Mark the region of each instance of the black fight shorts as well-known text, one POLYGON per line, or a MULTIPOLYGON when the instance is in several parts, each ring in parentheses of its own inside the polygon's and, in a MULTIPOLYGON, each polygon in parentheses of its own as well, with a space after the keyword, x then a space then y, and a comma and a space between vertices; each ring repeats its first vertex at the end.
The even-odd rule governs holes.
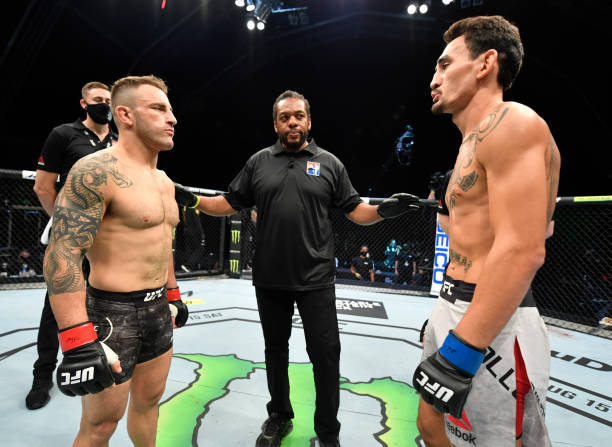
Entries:
POLYGON ((158 289, 151 289, 125 293, 104 291, 91 287, 87 287, 87 310, 89 318, 93 324, 99 339, 117 353, 121 364, 122 372, 118 374, 113 373, 116 385, 125 382, 132 377, 136 364, 146 362, 163 354, 172 348, 173 338, 173 326, 165 286, 158 289))

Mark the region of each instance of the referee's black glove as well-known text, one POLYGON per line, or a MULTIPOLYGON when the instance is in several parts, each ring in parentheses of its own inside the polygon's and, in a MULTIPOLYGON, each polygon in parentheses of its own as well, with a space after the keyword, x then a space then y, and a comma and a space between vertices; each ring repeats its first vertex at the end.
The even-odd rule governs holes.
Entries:
POLYGON ((178 205, 182 207, 195 208, 197 207, 200 201, 199 197, 190 191, 182 185, 178 183, 174 183, 175 189, 175 199, 178 205))
POLYGON ((398 217, 410 210, 415 210, 420 208, 418 197, 414 195, 405 193, 396 193, 382 202, 378 207, 377 211, 380 216, 386 219, 398 217))

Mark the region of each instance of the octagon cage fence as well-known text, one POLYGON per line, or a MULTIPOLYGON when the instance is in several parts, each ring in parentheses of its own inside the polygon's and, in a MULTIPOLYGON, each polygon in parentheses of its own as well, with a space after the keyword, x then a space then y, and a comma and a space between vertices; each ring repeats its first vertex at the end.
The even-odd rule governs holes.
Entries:
MULTIPOLYGON (((587 197, 558 197, 554 217, 554 234, 546 242, 546 262, 537 273, 532 286, 537 305, 547 323, 612 339, 612 196, 591 196, 587 197)), ((448 240, 437 224, 435 207, 426 206, 395 219, 387 220, 371 226, 357 225, 338 212, 333 212, 333 221, 337 285, 341 287, 368 289, 398 294, 409 294, 436 297, 440 287, 444 267, 448 259, 448 240), (363 245, 367 245, 374 272, 374 283, 368 277, 357 279, 350 268, 363 245)), ((244 210, 229 217, 213 217, 192 209, 182 208, 173 244, 176 275, 178 279, 219 275, 227 275, 234 278, 251 278, 252 261, 256 248, 256 209, 244 210)), ((39 239, 49 219, 32 189, 36 172, 0 169, 0 289, 45 288, 42 270, 45 247, 39 239)), ((222 191, 190 187, 192 191, 201 195, 219 195, 222 191)), ((383 199, 363 198, 371 203, 379 203, 383 199)))

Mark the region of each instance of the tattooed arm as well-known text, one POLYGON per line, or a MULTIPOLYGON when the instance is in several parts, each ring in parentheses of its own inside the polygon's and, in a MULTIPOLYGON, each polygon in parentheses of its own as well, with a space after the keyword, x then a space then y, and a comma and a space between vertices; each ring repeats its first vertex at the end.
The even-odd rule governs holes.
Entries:
POLYGON ((456 329, 456 333, 476 346, 484 348, 490 344, 510 318, 524 297, 535 274, 544 261, 547 221, 548 189, 546 155, 550 134, 545 122, 531 110, 518 104, 512 106, 505 118, 505 122, 479 142, 478 157, 486 172, 489 209, 489 216, 494 238, 480 273, 472 302, 456 329))
POLYGON ((85 292, 82 268, 83 257, 93 242, 109 201, 110 191, 108 178, 117 176, 115 165, 117 160, 104 150, 105 153, 97 153, 79 160, 72 168, 62 189, 56 199, 53 212, 54 220, 50 233, 49 244, 45 253, 43 270, 50 298, 50 302, 57 322, 60 329, 88 320, 85 304, 85 292))

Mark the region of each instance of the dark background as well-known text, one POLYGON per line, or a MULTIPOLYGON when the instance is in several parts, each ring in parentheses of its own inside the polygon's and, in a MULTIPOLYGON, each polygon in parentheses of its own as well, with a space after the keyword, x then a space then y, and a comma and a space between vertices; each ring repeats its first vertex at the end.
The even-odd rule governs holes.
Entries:
POLYGON ((108 84, 125 75, 154 74, 168 81, 170 96, 178 121, 173 151, 161 155, 159 164, 174 180, 190 186, 224 190, 251 153, 273 143, 272 104, 277 95, 289 88, 303 93, 312 103, 312 134, 320 146, 333 152, 343 161, 359 194, 383 197, 400 190, 426 197, 431 173, 452 168, 461 137, 449 117, 434 117, 430 111, 431 100, 429 86, 436 59, 445 47, 440 35, 455 19, 475 15, 502 14, 520 28, 526 55, 523 70, 506 98, 531 107, 548 122, 563 156, 559 196, 612 194, 609 139, 611 6, 605 1, 531 0, 502 1, 484 0, 480 6, 461 7, 464 1, 458 0, 446 7, 434 0, 427 16, 407 16, 408 0, 285 0, 285 7, 308 6, 308 24, 292 26, 286 14, 272 15, 264 32, 246 30, 243 11, 230 0, 167 0, 163 10, 161 0, 34 0, 6 3, 1 14, 0 39, 0 146, 3 152, 0 168, 34 170, 42 143, 52 127, 83 116, 79 104, 81 85, 94 79, 108 84), (394 160, 384 167, 407 124, 414 127, 416 144, 411 166, 403 166, 394 160))

